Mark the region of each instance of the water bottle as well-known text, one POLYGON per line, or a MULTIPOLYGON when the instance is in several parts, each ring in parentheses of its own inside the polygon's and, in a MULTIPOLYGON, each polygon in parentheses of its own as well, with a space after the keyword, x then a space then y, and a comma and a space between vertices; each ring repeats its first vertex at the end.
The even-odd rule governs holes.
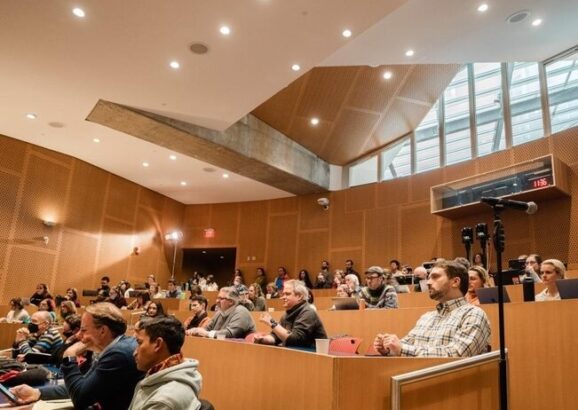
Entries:
POLYGON ((527 274, 526 274, 523 279, 522 283, 523 289, 523 297, 525 302, 530 302, 535 300, 535 295, 534 282, 531 276, 527 274))

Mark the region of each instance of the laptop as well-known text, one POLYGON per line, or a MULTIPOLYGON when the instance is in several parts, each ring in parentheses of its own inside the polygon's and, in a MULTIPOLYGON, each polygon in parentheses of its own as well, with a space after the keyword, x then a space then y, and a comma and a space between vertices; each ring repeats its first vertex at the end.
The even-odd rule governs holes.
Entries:
MULTIPOLYGON (((489 288, 480 288, 475 291, 477 295, 481 304, 498 303, 498 287, 491 287, 489 288)), ((504 303, 510 303, 510 298, 505 287, 503 290, 503 295, 504 303)))
POLYGON ((560 279, 556 281, 557 286, 561 299, 574 299, 578 298, 578 279, 577 278, 573 279, 560 279))
POLYGON ((99 295, 97 290, 85 289, 83 290, 82 291, 82 296, 87 297, 91 297, 99 295))
POLYGON ((355 298, 347 297, 333 297, 332 300, 334 307, 335 305, 335 310, 357 310, 359 309, 359 305, 356 299, 355 298))

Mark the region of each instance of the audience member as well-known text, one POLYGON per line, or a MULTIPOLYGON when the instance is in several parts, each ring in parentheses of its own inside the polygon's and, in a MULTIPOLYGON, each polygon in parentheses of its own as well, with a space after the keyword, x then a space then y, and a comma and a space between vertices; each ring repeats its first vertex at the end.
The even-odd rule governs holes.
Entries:
POLYGON ((110 278, 107 276, 103 276, 101 279, 100 289, 97 289, 99 295, 102 295, 102 297, 106 298, 109 296, 110 288, 110 278))
POLYGON ((564 279, 566 270, 564 265, 560 260, 554 259, 548 259, 542 262, 541 261, 540 269, 542 280, 545 286, 544 290, 535 296, 535 301, 544 301, 561 300, 556 281, 559 279, 564 279))
POLYGON ((236 277, 237 278, 238 277, 240 281, 240 285, 245 285, 245 282, 244 275, 241 269, 237 268, 234 271, 233 279, 233 283, 236 277))
POLYGON ((336 296, 339 297, 348 297, 352 296, 351 291, 348 285, 346 284, 342 284, 338 286, 336 290, 336 296))
POLYGON ((486 263, 485 258, 483 254, 478 252, 479 253, 475 253, 473 258, 472 265, 475 266, 481 266, 485 268, 486 268, 486 263))
POLYGON ((389 262, 390 266, 390 271, 392 275, 393 278, 406 277, 401 269, 401 265, 400 262, 396 259, 393 259, 389 262))
POLYGON ((30 403, 40 399, 47 400, 70 398, 76 409, 86 409, 90 407, 94 409, 121 410, 127 409, 132 399, 136 384, 144 375, 137 370, 133 354, 137 345, 134 338, 125 336, 127 325, 120 310, 110 303, 103 302, 87 306, 82 318, 81 329, 78 335, 81 341, 75 343, 64 352, 61 370, 64 375, 64 385, 47 385, 37 389, 26 385, 17 386, 11 390, 19 399, 21 403, 30 403), (77 363, 77 356, 88 350, 99 354, 98 360, 94 361, 86 373, 82 374, 77 363))
POLYGON ((263 313, 259 320, 271 327, 272 331, 269 335, 255 335, 254 342, 263 344, 306 347, 310 348, 315 346, 315 339, 321 338, 326 339, 327 335, 323 325, 315 310, 307 303, 309 291, 303 282, 295 280, 289 280, 285 282, 281 298, 286 312, 278 323, 267 313, 263 313))
POLYGON ((490 324, 484 311, 477 306, 467 303, 464 297, 469 287, 468 273, 463 265, 452 261, 444 261, 436 263, 429 276, 428 282, 430 298, 439 302, 435 311, 424 314, 418 321, 415 327, 401 340, 394 334, 378 334, 374 342, 374 347, 381 355, 400 356, 443 357, 463 357, 476 355, 486 351, 490 337, 490 324))
POLYGON ((165 315, 164 309, 162 304, 157 301, 151 301, 148 305, 143 316, 151 317, 152 318, 160 317, 164 317, 165 315))
POLYGON ((257 283, 261 288, 262 293, 264 293, 266 289, 267 280, 266 275, 266 273, 263 267, 258 267, 256 270, 256 277, 254 283, 257 283))
POLYGON ((128 309, 141 310, 146 310, 147 307, 150 302, 150 295, 148 291, 141 291, 136 295, 136 299, 127 306, 128 309))
POLYGON ((428 276, 428 273, 426 268, 422 266, 418 266, 413 270, 414 280, 416 283, 414 290, 416 292, 421 292, 422 290, 421 283, 422 281, 426 281, 428 276))
POLYGON ((336 269, 334 272, 333 277, 333 282, 332 287, 336 289, 339 285, 344 284, 345 280, 345 275, 344 271, 340 269, 336 269))
POLYGON ((43 300, 42 300, 38 306, 38 311, 45 311, 49 313, 51 318, 52 323, 57 321, 56 307, 54 299, 48 298, 43 300))
POLYGON ((354 264, 353 260, 349 259, 348 258, 345 262, 345 265, 344 276, 351 274, 354 274, 359 280, 360 278, 360 276, 358 272, 354 270, 353 266, 354 264))
POLYGON ((76 335, 80 329, 81 323, 81 319, 80 315, 76 314, 70 314, 63 320, 62 331, 62 336, 64 336, 64 340, 62 345, 52 353, 52 357, 51 362, 54 365, 59 367, 62 363, 63 354, 67 349, 78 341, 76 335))
POLYGON ((154 274, 151 274, 147 276, 147 280, 145 284, 145 288, 148 289, 150 289, 150 286, 153 284, 157 284, 156 278, 154 274))
POLYGON ((467 258, 463 257, 456 257, 453 261, 462 264, 466 269, 468 271, 471 265, 470 261, 467 258))
POLYGON ((52 325, 53 322, 49 312, 45 311, 38 311, 32 314, 30 322, 26 327, 21 328, 16 331, 15 346, 18 353, 18 358, 20 361, 24 360, 24 355, 28 353, 44 353, 51 354, 59 348, 63 342, 60 333, 52 325))
POLYGON ((119 284, 119 294, 123 295, 125 299, 132 297, 131 292, 134 292, 134 289, 128 281, 124 280, 122 280, 119 284))
POLYGON ((266 298, 268 299, 272 299, 279 298, 279 295, 278 290, 274 282, 270 282, 272 283, 267 284, 266 289, 266 298))
POLYGON ((175 280, 172 279, 168 281, 167 288, 165 295, 166 298, 175 298, 180 299, 182 295, 181 291, 178 288, 175 280))
POLYGON ((134 355, 137 367, 141 371, 146 372, 146 377, 137 384, 129 410, 157 409, 176 410, 200 410, 201 404, 198 398, 201 387, 202 378, 198 370, 198 360, 184 359, 181 350, 184 340, 185 334, 182 324, 176 319, 172 317, 166 317, 142 322, 136 334, 137 346, 134 355))
POLYGON ((358 277, 352 274, 350 274, 345 276, 345 285, 347 285, 349 289, 349 295, 357 298, 359 297, 361 292, 361 288, 358 277))
POLYGON ((73 302, 75 306, 77 308, 81 306, 80 302, 78 299, 78 293, 76 288, 69 288, 66 290, 66 294, 65 299, 73 302))
POLYGON ((191 286, 189 290, 190 294, 189 299, 190 301, 195 296, 202 295, 203 293, 203 291, 200 285, 191 285, 191 286))
POLYGON ((226 338, 244 338, 247 334, 255 332, 255 325, 249 311, 244 307, 239 304, 239 295, 233 287, 224 287, 219 290, 217 298, 217 302, 219 309, 207 325, 203 329, 202 327, 192 328, 188 334, 201 337, 216 338, 220 335, 226 338))
MULTIPOLYGON (((372 266, 365 272, 367 285, 361 289, 360 295, 360 299, 364 300, 367 308, 384 308, 389 309, 398 307, 398 301, 396 292, 394 286, 385 283, 384 270, 378 266, 372 266)), ((391 272, 387 274, 391 277, 391 272)))
POLYGON ((40 302, 45 299, 52 299, 52 295, 50 294, 46 284, 42 283, 39 283, 36 288, 36 290, 32 295, 30 298, 30 303, 34 305, 39 306, 40 302))
POLYGON ((470 267, 468 272, 469 278, 469 285, 468 290, 465 297, 467 302, 476 305, 480 305, 480 302, 476 290, 483 287, 488 287, 489 276, 486 270, 481 266, 474 266, 476 265, 470 267))
POLYGON ((160 286, 156 283, 151 283, 153 284, 149 284, 149 293, 151 300, 154 299, 159 299, 164 298, 164 294, 161 291, 160 286))
POLYGON ((118 308, 121 309, 126 307, 127 306, 127 302, 120 288, 115 286, 110 289, 109 295, 106 301, 113 304, 118 308))
POLYGON ((248 289, 245 285, 241 285, 238 289, 236 288, 235 288, 237 291, 239 295, 239 304, 246 308, 249 311, 254 311, 255 307, 253 303, 250 299, 248 293, 248 289))
POLYGON ((254 311, 266 311, 266 302, 260 287, 258 283, 254 283, 249 286, 248 291, 248 297, 254 305, 254 311))
POLYGON ((298 280, 302 281, 308 289, 312 289, 313 287, 313 285, 310 279, 309 272, 305 269, 301 269, 299 272, 298 280))
POLYGON ((284 282, 288 279, 288 273, 286 268, 282 266, 281 265, 278 269, 278 275, 275 280, 275 287, 278 289, 282 289, 283 287, 284 282))
POLYGON ((331 288, 333 285, 333 276, 330 270, 330 266, 329 261, 323 260, 321 265, 321 269, 317 276, 316 281, 315 288, 319 289, 326 288, 331 288))
POLYGON ((69 315, 72 315, 77 314, 77 310, 75 305, 73 301, 69 300, 66 300, 60 303, 60 317, 61 321, 65 320, 69 315))
POLYGON ((218 289, 218 284, 214 281, 214 277, 212 274, 208 274, 210 275, 207 275, 205 286, 203 289, 203 291, 217 291, 218 289))
MULTIPOLYGON (((209 323, 210 319, 207 313, 207 300, 204 296, 200 295, 194 295, 190 300, 190 310, 193 314, 185 320, 184 323, 185 330, 189 332, 189 329, 198 328, 203 328, 209 323)), ((192 335, 192 331, 189 333, 186 334, 192 335)))
POLYGON ((542 259, 540 255, 536 254, 531 254, 526 258, 525 265, 525 273, 519 277, 520 281, 523 281, 524 277, 531 277, 535 283, 541 283, 542 281, 540 277, 541 275, 541 267, 542 259))
POLYGON ((6 322, 9 323, 28 323, 30 320, 30 316, 25 308, 21 298, 17 297, 19 298, 14 298, 10 300, 10 309, 7 314, 5 318, 0 318, 0 323, 6 322))

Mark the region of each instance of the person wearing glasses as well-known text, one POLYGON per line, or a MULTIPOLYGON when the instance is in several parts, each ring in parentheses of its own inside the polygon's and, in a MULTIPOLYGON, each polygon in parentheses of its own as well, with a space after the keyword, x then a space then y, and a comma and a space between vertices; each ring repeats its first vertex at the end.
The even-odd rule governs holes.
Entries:
POLYGON ((525 277, 530 277, 536 283, 541 283, 542 281, 540 277, 542 259, 540 255, 536 254, 531 254, 526 257, 525 266, 525 273, 519 277, 521 283, 525 277))
POLYGON ((249 334, 256 331, 255 325, 249 311, 243 306, 239 304, 240 296, 234 287, 224 287, 219 290, 218 295, 216 299, 218 310, 209 323, 204 328, 200 327, 190 329, 186 333, 193 336, 212 338, 224 337, 227 338, 243 338, 249 334))
POLYGON ((365 273, 366 286, 362 288, 359 294, 361 300, 364 300, 366 308, 382 308, 389 309, 398 308, 398 300, 396 291, 394 286, 386 283, 386 279, 391 279, 391 274, 388 270, 387 273, 380 266, 371 266, 365 273))
POLYGON ((38 311, 31 315, 31 320, 26 327, 18 329, 16 333, 15 344, 19 353, 17 359, 24 362, 26 353, 44 353, 51 354, 59 348, 64 343, 58 330, 52 327, 52 317, 48 311, 38 311))

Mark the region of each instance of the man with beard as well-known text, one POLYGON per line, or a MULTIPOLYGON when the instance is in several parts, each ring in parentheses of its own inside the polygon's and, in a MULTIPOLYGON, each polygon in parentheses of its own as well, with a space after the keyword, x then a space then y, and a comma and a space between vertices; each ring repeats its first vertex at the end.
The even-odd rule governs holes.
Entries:
POLYGON ((485 313, 482 309, 467 302, 464 297, 468 289, 469 280, 466 268, 461 264, 451 261, 443 261, 435 264, 430 274, 427 282, 429 289, 430 298, 439 302, 435 311, 425 313, 418 321, 416 325, 404 338, 400 339, 395 334, 378 334, 374 341, 374 347, 376 351, 385 356, 440 357, 467 357, 476 355, 486 351, 490 336, 490 327, 488 319, 485 313))

